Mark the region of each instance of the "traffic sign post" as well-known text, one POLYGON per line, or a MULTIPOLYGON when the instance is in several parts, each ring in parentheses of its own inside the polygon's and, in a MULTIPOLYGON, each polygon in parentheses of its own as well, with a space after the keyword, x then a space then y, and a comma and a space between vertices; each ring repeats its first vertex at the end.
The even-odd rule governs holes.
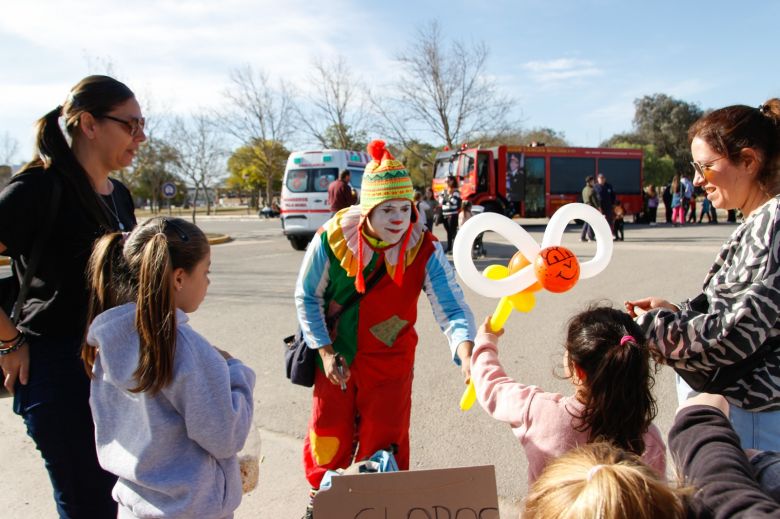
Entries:
POLYGON ((177 189, 176 185, 172 182, 165 182, 161 188, 162 194, 168 201, 169 215, 171 215, 171 199, 176 195, 177 189))

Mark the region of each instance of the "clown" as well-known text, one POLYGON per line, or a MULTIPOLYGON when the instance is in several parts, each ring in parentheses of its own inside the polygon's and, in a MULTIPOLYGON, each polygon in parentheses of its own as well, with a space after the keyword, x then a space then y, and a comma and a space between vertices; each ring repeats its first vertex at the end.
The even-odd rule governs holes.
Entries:
POLYGON ((353 461, 367 458, 380 449, 395 446, 398 466, 403 470, 409 468, 409 429, 413 368, 417 337, 415 329, 419 294, 424 290, 430 301, 437 321, 448 340, 454 361, 460 364, 464 377, 468 378, 475 331, 474 319, 440 243, 420 223, 413 202, 413 186, 405 167, 390 155, 382 141, 373 141, 367 148, 373 159, 365 168, 360 204, 343 209, 324 225, 307 249, 296 285, 295 297, 299 321, 309 346, 318 349, 319 357, 309 429, 304 446, 304 462, 307 479, 313 489, 317 489, 326 470, 348 467, 353 461), (326 322, 355 291, 365 295, 342 313, 329 332, 326 322), (375 286, 370 287, 370 280, 378 271, 381 275, 375 286), (356 438, 358 443, 357 452, 352 449, 356 438))

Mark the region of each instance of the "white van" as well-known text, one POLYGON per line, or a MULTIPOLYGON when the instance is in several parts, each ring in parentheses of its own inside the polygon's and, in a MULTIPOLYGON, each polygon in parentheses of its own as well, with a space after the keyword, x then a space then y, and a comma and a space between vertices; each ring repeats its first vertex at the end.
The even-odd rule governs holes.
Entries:
POLYGON ((316 150, 292 152, 288 159, 283 180, 281 200, 281 222, 283 232, 296 250, 304 250, 316 232, 331 216, 327 193, 330 183, 338 178, 340 171, 347 168, 350 172, 350 183, 359 195, 363 172, 370 158, 366 152, 346 150, 316 150))

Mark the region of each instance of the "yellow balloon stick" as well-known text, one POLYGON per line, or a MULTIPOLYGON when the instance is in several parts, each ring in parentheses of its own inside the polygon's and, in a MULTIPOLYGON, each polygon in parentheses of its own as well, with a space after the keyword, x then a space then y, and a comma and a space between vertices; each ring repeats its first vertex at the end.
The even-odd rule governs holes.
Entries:
MULTIPOLYGON (((502 329, 512 311, 515 310, 522 312, 530 312, 533 308, 535 304, 535 296, 531 290, 527 290, 514 295, 502 297, 497 306, 490 319, 490 326, 493 331, 498 331, 502 329)), ((470 380, 462 396, 459 404, 462 411, 467 411, 472 407, 476 400, 476 392, 472 381, 470 380)))
POLYGON ((502 329, 513 309, 513 304, 509 297, 506 296, 501 298, 497 306, 490 319, 490 328, 494 331, 498 331, 502 329))
POLYGON ((470 409, 473 405, 476 399, 476 395, 475 388, 472 381, 469 382, 460 400, 460 408, 462 411, 466 411, 470 409))

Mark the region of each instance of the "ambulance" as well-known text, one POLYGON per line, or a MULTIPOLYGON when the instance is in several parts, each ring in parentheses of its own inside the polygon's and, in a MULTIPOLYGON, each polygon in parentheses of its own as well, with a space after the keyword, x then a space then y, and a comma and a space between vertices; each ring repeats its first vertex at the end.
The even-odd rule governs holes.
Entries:
POLYGON ((288 159, 283 179, 281 202, 281 220, 282 230, 295 250, 304 250, 317 231, 332 216, 328 202, 328 188, 331 182, 338 179, 340 171, 347 168, 350 172, 350 184, 359 196, 363 172, 370 158, 366 152, 346 150, 326 149, 328 150, 300 151, 291 153, 288 159))

